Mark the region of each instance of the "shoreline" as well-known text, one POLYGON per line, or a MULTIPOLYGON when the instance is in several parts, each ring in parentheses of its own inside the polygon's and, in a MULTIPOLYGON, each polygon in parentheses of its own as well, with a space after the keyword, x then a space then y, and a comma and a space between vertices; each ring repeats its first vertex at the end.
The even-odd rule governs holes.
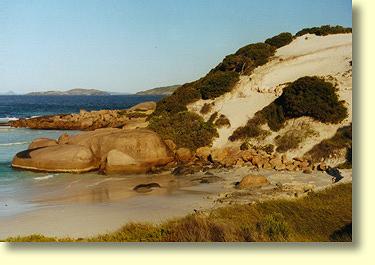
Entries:
MULTIPOLYGON (((166 172, 161 174, 132 177, 113 176, 107 177, 98 175, 72 178, 70 186, 60 182, 60 190, 52 192, 48 196, 41 194, 32 201, 41 206, 23 213, 0 218, 0 238, 4 239, 11 236, 24 236, 32 234, 42 234, 46 236, 71 237, 86 237, 114 231, 126 224, 135 222, 156 224, 197 212, 206 212, 227 205, 248 204, 275 199, 292 199, 302 197, 313 191, 318 191, 336 185, 331 183, 331 178, 327 173, 315 171, 309 175, 301 172, 281 172, 273 170, 256 170, 246 167, 229 169, 223 168, 181 176, 174 176, 166 172), (269 179, 270 184, 259 188, 237 189, 234 184, 248 174, 263 175, 269 179), (160 183, 161 188, 144 193, 137 193, 132 189, 137 185, 143 183, 160 183), (206 180, 211 179, 212 183, 206 180)), ((337 183, 351 182, 351 170, 344 170, 344 178, 337 183)), ((52 189, 47 180, 39 182, 38 190, 52 189)), ((50 178, 51 182, 59 183, 59 178, 50 178)))

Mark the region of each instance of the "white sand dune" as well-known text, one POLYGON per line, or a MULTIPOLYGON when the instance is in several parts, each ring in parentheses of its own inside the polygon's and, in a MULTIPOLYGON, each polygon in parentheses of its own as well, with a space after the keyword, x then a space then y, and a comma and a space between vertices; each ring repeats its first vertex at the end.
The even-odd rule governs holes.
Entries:
MULTIPOLYGON (((280 48, 276 52, 274 58, 266 64, 255 69, 250 76, 241 76, 239 82, 233 90, 213 100, 200 100, 189 105, 189 110, 199 113, 199 111, 204 104, 213 102, 215 104, 210 112, 204 115, 206 121, 215 110, 220 114, 224 114, 230 121, 232 127, 219 129, 219 137, 214 140, 213 147, 220 147, 239 143, 232 143, 228 141, 228 137, 239 127, 245 125, 249 118, 253 117, 254 113, 260 110, 269 104, 280 95, 285 84, 304 76, 318 76, 326 78, 329 81, 337 84, 338 90, 338 94, 341 100, 345 100, 349 113, 349 117, 340 124, 335 125, 316 122, 306 118, 313 128, 319 132, 319 136, 307 140, 299 150, 293 150, 292 155, 301 155, 323 139, 332 137, 338 128, 351 122, 352 116, 352 68, 351 64, 352 56, 352 33, 348 34, 339 34, 324 36, 319 36, 308 34, 299 37, 294 40, 290 44, 280 48)), ((285 130, 290 129, 293 125, 299 123, 292 120, 286 126, 285 130)), ((264 140, 263 144, 273 142, 274 134, 264 140)))

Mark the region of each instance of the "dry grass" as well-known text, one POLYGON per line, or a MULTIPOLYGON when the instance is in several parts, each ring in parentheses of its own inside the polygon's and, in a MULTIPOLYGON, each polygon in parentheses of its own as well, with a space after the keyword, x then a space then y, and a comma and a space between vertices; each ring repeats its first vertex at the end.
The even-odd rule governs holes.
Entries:
POLYGON ((305 123, 302 123, 298 128, 294 128, 285 132, 285 133, 276 137, 275 140, 277 147, 276 151, 282 153, 286 152, 290 150, 298 148, 302 142, 306 139, 310 137, 319 135, 319 133, 313 130, 309 124, 305 123))
POLYGON ((127 224, 118 231, 89 238, 79 239, 65 238, 61 239, 37 235, 9 238, 5 241, 14 242, 63 242, 67 241, 92 242, 214 242, 252 241, 261 242, 278 241, 301 242, 312 241, 316 242, 325 241, 351 241, 352 205, 352 183, 338 185, 317 193, 312 193, 305 197, 293 200, 273 200, 251 205, 234 205, 213 210, 208 214, 194 214, 158 225, 146 224, 127 224))

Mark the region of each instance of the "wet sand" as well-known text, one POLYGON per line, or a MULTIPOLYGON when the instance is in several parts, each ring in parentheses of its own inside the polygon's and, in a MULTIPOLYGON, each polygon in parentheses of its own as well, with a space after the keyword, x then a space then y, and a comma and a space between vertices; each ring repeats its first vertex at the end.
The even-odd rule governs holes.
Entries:
MULTIPOLYGON (((314 172, 310 174, 305 174, 301 172, 279 172, 272 170, 257 170, 244 167, 232 169, 213 169, 208 172, 200 172, 195 174, 183 176, 174 176, 169 173, 165 173, 154 175, 128 176, 115 175, 111 176, 104 176, 96 174, 72 175, 61 177, 53 176, 36 179, 26 188, 27 192, 19 196, 32 205, 27 211, 15 211, 9 214, 0 216, 0 239, 11 236, 26 235, 38 233, 50 236, 56 236, 85 237, 113 231, 130 222, 146 222, 159 223, 174 218, 184 216, 197 210, 205 211, 232 203, 247 203, 276 198, 292 198, 303 196, 312 190, 318 190, 332 185, 331 176, 323 172, 314 172), (248 174, 259 174, 267 176, 271 184, 258 189, 240 190, 236 189, 234 184, 248 174), (149 183, 158 183, 161 187, 140 193, 133 190, 136 185, 149 183)), ((345 170, 343 182, 351 182, 351 170, 345 170)), ((16 208, 19 206, 10 204, 6 207, 16 208)), ((5 208, 2 204, 0 208, 5 208)))

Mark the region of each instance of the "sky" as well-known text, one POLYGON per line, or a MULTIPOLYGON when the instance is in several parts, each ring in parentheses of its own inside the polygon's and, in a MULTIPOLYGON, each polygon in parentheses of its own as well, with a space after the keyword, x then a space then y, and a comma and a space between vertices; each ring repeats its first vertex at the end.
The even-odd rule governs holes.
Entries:
POLYGON ((263 41, 267 38, 286 31, 294 34, 302 28, 328 24, 352 27, 352 5, 350 0, 211 0, 26 0, 0 0, 0 92, 13 91, 19 93, 25 93, 33 91, 64 90, 75 88, 92 88, 115 92, 130 93, 161 86, 180 84, 198 79, 204 75, 224 58, 246 44, 263 41))

